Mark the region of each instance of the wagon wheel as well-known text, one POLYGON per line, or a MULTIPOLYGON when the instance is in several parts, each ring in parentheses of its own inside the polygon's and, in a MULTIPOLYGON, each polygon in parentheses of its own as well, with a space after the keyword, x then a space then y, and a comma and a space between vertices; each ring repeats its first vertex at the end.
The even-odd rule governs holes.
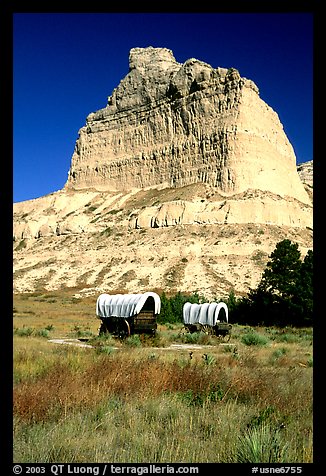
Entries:
POLYGON ((100 335, 104 334, 108 332, 106 324, 102 321, 100 326, 99 329, 99 335, 100 335))
POLYGON ((219 340, 224 343, 228 343, 230 341, 231 333, 229 332, 225 332, 227 333, 222 333, 218 335, 219 340))
POLYGON ((186 326, 184 326, 179 332, 179 336, 182 336, 188 334, 190 331, 188 327, 186 326))
POLYGON ((120 324, 119 326, 118 335, 121 338, 125 338, 130 336, 130 327, 129 322, 125 319, 123 319, 120 324))
POLYGON ((208 325, 202 325, 201 330, 207 335, 213 334, 212 333, 212 327, 208 325))

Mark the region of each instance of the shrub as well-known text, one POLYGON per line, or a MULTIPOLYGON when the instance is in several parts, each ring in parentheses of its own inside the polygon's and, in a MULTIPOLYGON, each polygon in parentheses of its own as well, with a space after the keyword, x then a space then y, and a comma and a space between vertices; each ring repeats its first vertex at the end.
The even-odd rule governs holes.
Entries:
POLYGON ((76 336, 78 338, 89 337, 93 337, 93 332, 88 328, 90 327, 85 327, 83 330, 79 325, 75 325, 73 328, 73 330, 72 334, 76 336))
POLYGON ((201 337, 201 333, 199 332, 196 332, 192 333, 188 333, 184 335, 182 340, 183 340, 184 343, 195 344, 197 344, 199 341, 201 337))
POLYGON ((224 398, 225 393, 222 387, 218 384, 211 384, 206 391, 202 391, 200 392, 190 389, 183 392, 180 392, 177 394, 182 401, 188 406, 202 406, 206 403, 210 402, 215 403, 220 401, 224 398))
POLYGON ((282 347, 283 348, 279 348, 275 350, 274 350, 271 356, 271 359, 272 363, 276 361, 278 359, 286 354, 287 350, 286 348, 282 347))
POLYGON ((130 347, 140 347, 142 344, 140 338, 141 337, 137 334, 135 334, 127 337, 124 342, 125 342, 126 345, 130 347))
POLYGON ((309 367, 313 367, 313 357, 309 357, 309 359, 307 361, 307 366, 309 367))
POLYGON ((275 341, 285 343, 295 343, 301 340, 300 339, 299 337, 293 334, 287 333, 286 333, 278 335, 275 339, 275 341))
POLYGON ((236 461, 240 463, 278 463, 286 461, 287 444, 282 441, 280 430, 271 428, 269 424, 263 424, 263 425, 250 429, 243 435, 239 437, 236 455, 236 461))
POLYGON ((14 330, 14 334, 25 337, 26 336, 31 336, 33 334, 34 330, 33 328, 29 327, 24 327, 22 328, 15 328, 14 330))
POLYGON ((256 332, 250 332, 242 336, 241 340, 245 345, 249 346, 251 345, 262 346, 266 345, 269 341, 266 337, 256 332))
POLYGON ((49 331, 46 329, 38 329, 40 330, 36 330, 34 334, 35 336, 44 337, 46 338, 49 337, 49 331))
POLYGON ((26 248, 27 244, 26 245, 26 240, 24 239, 22 240, 21 240, 15 249, 15 251, 18 251, 22 249, 26 248))
POLYGON ((108 355, 112 354, 115 350, 114 347, 108 345, 104 345, 102 346, 98 346, 96 349, 97 353, 100 354, 104 354, 108 355))
POLYGON ((204 354, 203 356, 205 365, 210 365, 214 364, 216 360, 214 356, 210 354, 204 354))
POLYGON ((273 416, 275 412, 275 408, 272 406, 268 406, 260 410, 258 415, 254 415, 251 419, 247 425, 247 428, 251 429, 256 428, 264 424, 267 424, 272 416, 273 416))
POLYGON ((160 297, 161 301, 161 311, 158 317, 158 322, 162 324, 171 323, 183 322, 183 307, 186 302, 196 303, 205 302, 205 298, 197 294, 199 293, 187 294, 183 294, 179 292, 174 295, 175 296, 167 297, 164 291, 160 297))

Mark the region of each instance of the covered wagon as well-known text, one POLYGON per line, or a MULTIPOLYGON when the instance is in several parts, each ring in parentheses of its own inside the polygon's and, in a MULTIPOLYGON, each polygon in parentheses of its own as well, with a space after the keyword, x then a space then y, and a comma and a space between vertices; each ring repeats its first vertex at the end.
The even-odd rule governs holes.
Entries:
POLYGON ((146 292, 141 294, 115 294, 117 295, 102 294, 98 297, 96 305, 96 315, 101 319, 100 334, 107 332, 111 333, 120 337, 126 337, 133 334, 147 333, 154 335, 156 332, 157 324, 156 320, 157 316, 160 312, 161 307, 161 303, 159 295, 153 292, 146 292))
POLYGON ((228 321, 228 306, 223 302, 216 303, 216 302, 200 304, 186 302, 183 307, 183 322, 187 331, 192 333, 195 332, 202 331, 208 334, 215 335, 228 340, 230 337, 232 326, 228 321))

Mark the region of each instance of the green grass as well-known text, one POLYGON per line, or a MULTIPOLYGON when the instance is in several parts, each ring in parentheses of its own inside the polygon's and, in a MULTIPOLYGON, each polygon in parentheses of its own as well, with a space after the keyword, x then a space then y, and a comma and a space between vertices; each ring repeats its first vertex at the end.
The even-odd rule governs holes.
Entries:
POLYGON ((288 449, 288 444, 282 436, 282 430, 270 427, 269 425, 264 424, 260 426, 249 430, 240 436, 238 437, 238 441, 236 457, 236 461, 242 463, 278 463, 281 461, 290 461, 287 453, 288 449))

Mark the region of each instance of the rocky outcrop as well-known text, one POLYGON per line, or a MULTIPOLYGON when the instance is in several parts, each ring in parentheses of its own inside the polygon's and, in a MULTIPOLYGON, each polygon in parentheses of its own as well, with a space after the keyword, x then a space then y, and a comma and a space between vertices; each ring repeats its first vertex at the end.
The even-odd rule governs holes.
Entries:
POLYGON ((300 178, 309 197, 310 197, 311 203, 313 202, 313 160, 302 163, 300 163, 297 167, 298 173, 300 178))
POLYGON ((300 178, 304 185, 307 185, 312 188, 313 186, 313 160, 312 160, 302 163, 301 163, 297 166, 297 170, 300 178))
POLYGON ((193 184, 178 188, 135 190, 128 193, 116 192, 78 191, 64 190, 36 199, 18 203, 14 205, 13 237, 15 242, 24 239, 84 233, 98 233, 109 227, 131 229, 161 228, 179 225, 205 225, 246 224, 251 223, 282 226, 286 227, 313 228, 312 206, 289 197, 286 200, 279 195, 257 190, 248 190, 243 193, 225 197, 216 191, 216 189, 205 184, 193 184))
POLYGON ((303 205, 295 199, 282 200, 280 196, 249 190, 247 192, 231 198, 218 201, 208 201, 204 200, 190 201, 182 201, 180 200, 146 208, 139 211, 139 213, 132 216, 130 222, 131 226, 135 228, 154 228, 177 225, 204 224, 237 224, 260 223, 287 226, 308 226, 312 227, 311 207, 303 205))
POLYGON ((295 155, 276 113, 260 99, 258 89, 252 81, 242 78, 237 70, 216 68, 193 58, 180 65, 167 48, 132 48, 129 59, 129 72, 110 96, 106 107, 89 115, 85 126, 80 129, 65 189, 34 200, 14 204, 14 290, 20 292, 69 286, 87 292, 142 292, 151 289, 170 291, 198 291, 206 296, 227 295, 231 289, 240 294, 256 286, 270 254, 281 239, 288 238, 297 242, 303 255, 312 247, 312 163, 300 164, 297 172, 295 155))
POLYGON ((179 187, 195 183, 204 183, 214 187, 227 196, 244 192, 249 189, 267 191, 284 197, 288 196, 305 203, 311 203, 296 171, 296 158, 277 115, 259 96, 258 88, 252 81, 241 77, 236 69, 214 68, 204 62, 191 58, 181 65, 176 61, 171 51, 165 48, 149 48, 132 48, 129 58, 129 72, 110 96, 106 107, 88 115, 85 126, 80 129, 66 186, 67 190, 94 189, 104 191, 125 191, 155 186, 168 187, 179 187))

